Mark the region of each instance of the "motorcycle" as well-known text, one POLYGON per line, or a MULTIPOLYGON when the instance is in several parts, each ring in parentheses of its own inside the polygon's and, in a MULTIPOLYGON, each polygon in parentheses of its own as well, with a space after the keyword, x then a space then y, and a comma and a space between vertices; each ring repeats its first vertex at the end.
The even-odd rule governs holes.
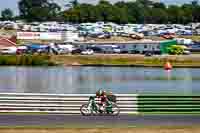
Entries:
POLYGON ((116 103, 112 102, 108 100, 106 103, 106 105, 103 110, 101 108, 100 110, 101 106, 100 105, 96 103, 95 97, 90 97, 88 102, 87 104, 83 104, 80 108, 80 111, 83 116, 98 115, 104 115, 102 114, 115 116, 119 115, 120 111, 120 110, 116 103))

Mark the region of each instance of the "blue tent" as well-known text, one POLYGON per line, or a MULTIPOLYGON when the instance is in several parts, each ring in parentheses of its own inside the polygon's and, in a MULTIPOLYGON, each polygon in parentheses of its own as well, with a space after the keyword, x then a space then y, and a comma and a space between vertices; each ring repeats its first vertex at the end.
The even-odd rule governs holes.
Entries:
POLYGON ((37 44, 29 44, 31 45, 27 45, 28 49, 35 50, 43 49, 47 49, 49 47, 47 45, 37 44))
POLYGON ((48 52, 49 50, 49 46, 48 45, 36 44, 29 44, 28 46, 27 44, 28 51, 33 53, 36 52, 40 52, 38 53, 44 52, 48 52))

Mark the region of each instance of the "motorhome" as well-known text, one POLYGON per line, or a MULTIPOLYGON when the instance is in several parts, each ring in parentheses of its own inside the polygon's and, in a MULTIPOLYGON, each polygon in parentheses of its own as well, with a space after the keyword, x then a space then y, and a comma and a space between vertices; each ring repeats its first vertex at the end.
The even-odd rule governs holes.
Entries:
POLYGON ((95 47, 101 48, 104 53, 120 53, 121 51, 119 46, 115 45, 95 45, 95 47))

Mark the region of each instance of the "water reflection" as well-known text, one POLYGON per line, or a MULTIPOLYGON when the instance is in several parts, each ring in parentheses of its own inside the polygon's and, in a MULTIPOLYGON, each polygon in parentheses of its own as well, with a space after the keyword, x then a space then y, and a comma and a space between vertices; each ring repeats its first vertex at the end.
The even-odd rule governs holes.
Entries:
POLYGON ((200 73, 199 69, 174 69, 171 71, 166 71, 162 69, 154 68, 144 68, 122 67, 63 67, 38 68, 24 67, 0 67, 0 92, 29 93, 93 93, 100 88, 107 89, 115 93, 156 93, 183 94, 187 94, 200 93, 199 88, 200 82, 200 73))

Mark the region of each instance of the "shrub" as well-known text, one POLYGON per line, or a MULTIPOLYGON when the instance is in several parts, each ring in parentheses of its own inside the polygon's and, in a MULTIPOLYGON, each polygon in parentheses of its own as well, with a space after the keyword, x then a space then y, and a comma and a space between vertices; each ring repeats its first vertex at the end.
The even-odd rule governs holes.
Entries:
POLYGON ((184 52, 184 48, 182 46, 178 45, 173 45, 169 47, 168 48, 168 53, 172 55, 182 55, 184 52))

